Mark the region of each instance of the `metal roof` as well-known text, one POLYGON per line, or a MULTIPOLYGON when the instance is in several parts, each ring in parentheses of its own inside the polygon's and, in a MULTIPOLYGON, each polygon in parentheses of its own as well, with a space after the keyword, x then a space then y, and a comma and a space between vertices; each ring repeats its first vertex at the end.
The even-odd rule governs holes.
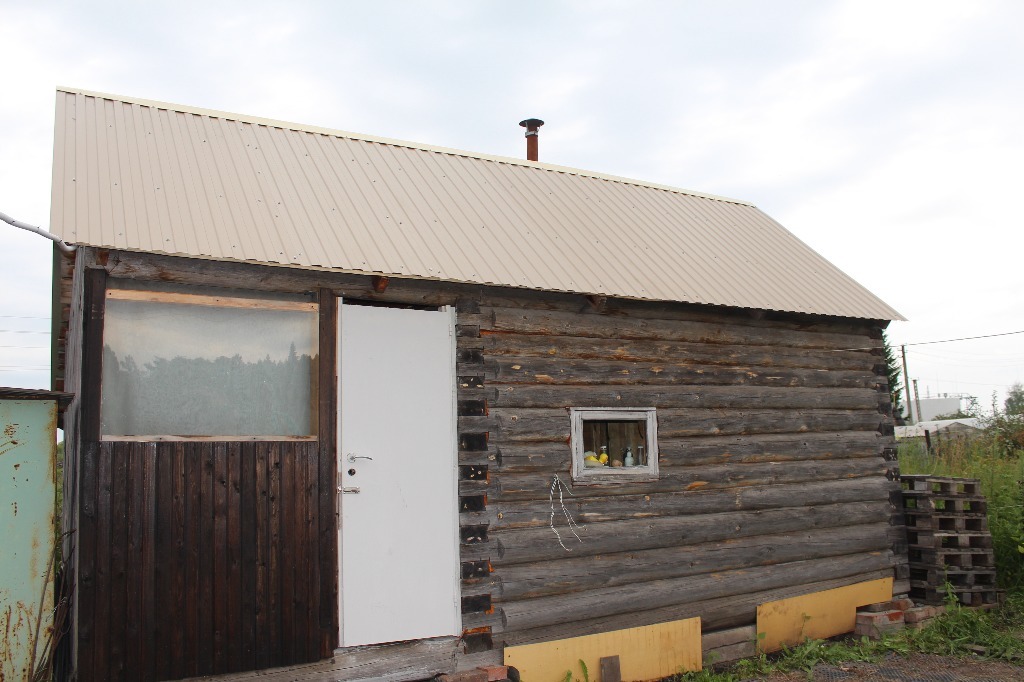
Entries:
POLYGON ((51 230, 69 243, 205 258, 657 300, 676 301, 875 319, 904 318, 750 203, 546 164, 491 156, 155 102, 62 88, 57 93, 51 216, 51 230))

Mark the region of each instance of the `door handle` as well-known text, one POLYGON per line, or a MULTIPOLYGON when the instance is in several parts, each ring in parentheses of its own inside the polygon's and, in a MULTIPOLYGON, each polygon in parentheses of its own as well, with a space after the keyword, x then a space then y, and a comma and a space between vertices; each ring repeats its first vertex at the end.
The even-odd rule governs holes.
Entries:
POLYGON ((347 458, 350 463, 354 463, 356 460, 363 459, 372 461, 374 459, 369 456, 359 456, 352 453, 348 453, 347 458))
POLYGON ((359 487, 338 487, 338 491, 344 494, 357 494, 361 492, 359 487))

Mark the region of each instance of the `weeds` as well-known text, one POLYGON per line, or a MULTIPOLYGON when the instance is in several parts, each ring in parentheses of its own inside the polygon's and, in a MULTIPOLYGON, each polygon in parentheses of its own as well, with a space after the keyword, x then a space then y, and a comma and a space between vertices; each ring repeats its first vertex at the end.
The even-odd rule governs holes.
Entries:
POLYGON ((888 655, 907 655, 913 653, 924 653, 959 657, 976 656, 1019 663, 1024 661, 1024 640, 1019 636, 1024 628, 1024 592, 1012 593, 1005 605, 997 611, 983 611, 962 607, 954 596, 946 602, 947 612, 920 630, 907 629, 872 640, 866 638, 831 641, 809 640, 771 655, 761 654, 753 658, 742 660, 725 670, 717 672, 708 668, 698 672, 684 673, 671 678, 674 682, 738 682, 766 677, 776 673, 805 672, 809 674, 819 664, 838 665, 855 662, 876 662, 888 655))
POLYGON ((947 599, 946 614, 938 618, 925 629, 920 631, 907 631, 915 651, 943 655, 964 656, 972 654, 979 654, 987 658, 1000 659, 1015 662, 1024 661, 1024 641, 1020 637, 1024 624, 1024 592, 1010 593, 1005 605, 999 610, 988 612, 962 607, 953 594, 947 599))
POLYGON ((1024 561, 1021 549, 1024 544, 1024 451, 1009 451, 1000 445, 999 439, 987 435, 971 440, 959 438, 940 441, 936 439, 931 453, 926 453, 922 443, 900 442, 899 447, 899 461, 901 474, 925 474, 979 479, 988 507, 988 524, 993 540, 997 572, 1001 586, 1012 591, 1024 590, 1024 561))
MULTIPOLYGON (((583 676, 582 682, 589 682, 589 672, 586 663, 581 659, 577 660, 583 676)), ((563 678, 562 682, 573 682, 573 675, 571 670, 567 670, 563 678)), ((576 682, 580 682, 578 677, 576 682)))
POLYGON ((808 640, 794 647, 785 647, 780 651, 769 655, 762 653, 752 658, 742 660, 725 670, 715 671, 708 668, 698 672, 684 673, 671 678, 674 682, 737 682, 769 676, 775 673, 800 672, 810 673, 817 664, 839 664, 853 662, 872 662, 880 660, 886 654, 895 653, 906 654, 912 650, 907 643, 896 638, 886 638, 876 641, 864 638, 860 640, 834 641, 808 640))

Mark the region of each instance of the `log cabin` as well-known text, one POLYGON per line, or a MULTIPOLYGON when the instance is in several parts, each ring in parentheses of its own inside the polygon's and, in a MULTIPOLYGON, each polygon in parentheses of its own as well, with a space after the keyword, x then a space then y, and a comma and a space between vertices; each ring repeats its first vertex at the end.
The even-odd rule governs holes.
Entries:
POLYGON ((899 487, 881 332, 898 314, 754 206, 745 202, 581 170, 61 87, 56 102, 51 229, 77 250, 53 255, 54 390, 75 393, 65 416, 65 581, 74 604, 66 647, 69 677, 80 680, 168 680, 215 674, 278 679, 416 679, 489 665, 513 665, 531 682, 584 655, 621 662, 623 680, 657 677, 635 662, 663 657, 676 668, 700 666, 701 652, 753 652, 754 641, 841 633, 856 606, 908 591, 903 523, 891 501, 899 487), (824 602, 841 623, 814 614, 824 602))

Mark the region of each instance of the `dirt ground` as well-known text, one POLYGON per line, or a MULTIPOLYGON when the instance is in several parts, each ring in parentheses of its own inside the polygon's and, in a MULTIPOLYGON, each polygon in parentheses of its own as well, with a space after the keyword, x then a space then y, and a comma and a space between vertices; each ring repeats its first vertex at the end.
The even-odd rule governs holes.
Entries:
POLYGON ((848 663, 840 665, 817 665, 809 677, 804 671, 751 679, 769 682, 802 682, 806 680, 817 682, 859 682, 871 680, 909 682, 1024 682, 1024 666, 980 659, 963 659, 925 654, 912 654, 907 656, 891 656, 878 663, 848 663))

